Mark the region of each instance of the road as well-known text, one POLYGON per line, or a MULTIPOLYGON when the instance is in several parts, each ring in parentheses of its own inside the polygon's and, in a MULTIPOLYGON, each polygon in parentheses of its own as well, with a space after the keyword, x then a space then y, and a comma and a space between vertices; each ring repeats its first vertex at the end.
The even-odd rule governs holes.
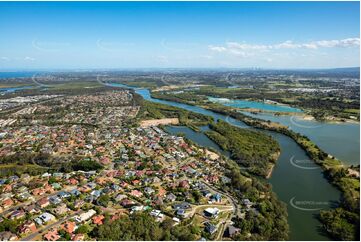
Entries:
POLYGON ((233 211, 232 218, 237 216, 240 217, 241 215, 240 209, 239 209, 238 205, 237 200, 233 198, 233 197, 228 194, 224 192, 220 191, 219 190, 204 182, 202 182, 206 187, 212 191, 212 192, 221 194, 221 195, 225 196, 232 205, 233 207, 233 211))
MULTIPOLYGON (((13 211, 19 209, 17 208, 23 207, 29 205, 33 203, 32 201, 26 201, 28 202, 24 202, 10 208, 6 210, 1 213, 0 212, 0 216, 3 216, 13 211)), ((46 194, 35 198, 36 201, 42 199, 42 198, 51 196, 58 195, 60 192, 69 191, 77 187, 75 186, 69 186, 71 187, 66 187, 66 188, 59 191, 54 192, 50 194, 46 194)))
POLYGON ((229 216, 224 220, 219 222, 217 226, 218 230, 218 233, 216 237, 215 238, 216 241, 221 241, 225 230, 229 225, 231 221, 231 218, 229 216))
POLYGON ((21 241, 32 241, 35 237, 40 235, 40 236, 44 234, 50 229, 58 226, 64 222, 77 215, 81 212, 81 210, 74 213, 73 214, 59 220, 52 224, 50 224, 42 228, 36 232, 33 233, 21 239, 21 241), (41 231, 43 232, 40 232, 41 231))
POLYGON ((237 200, 228 194, 219 190, 204 182, 201 183, 205 185, 205 186, 213 192, 216 192, 226 197, 230 203, 231 203, 233 208, 233 212, 231 216, 224 221, 219 223, 217 226, 219 231, 216 237, 215 238, 216 241, 221 241, 225 230, 231 223, 231 219, 234 217, 241 217, 241 212, 238 206, 237 200))

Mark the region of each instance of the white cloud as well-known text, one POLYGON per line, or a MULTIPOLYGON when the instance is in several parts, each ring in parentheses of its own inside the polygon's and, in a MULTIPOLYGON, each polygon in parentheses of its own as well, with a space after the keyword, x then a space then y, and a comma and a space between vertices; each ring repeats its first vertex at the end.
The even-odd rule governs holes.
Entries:
POLYGON ((269 46, 265 45, 252 45, 243 43, 231 42, 227 42, 226 44, 228 48, 230 48, 242 50, 265 50, 269 48, 269 46))
POLYGON ((9 61, 11 59, 7 57, 0 57, 1 60, 5 61, 9 61))
POLYGON ((24 57, 24 60, 27 61, 36 61, 34 60, 36 59, 31 57, 28 56, 24 57))
POLYGON ((208 48, 213 51, 220 52, 225 52, 227 49, 226 48, 221 46, 217 46, 209 45, 208 48))
POLYGON ((211 51, 229 53, 234 55, 247 57, 251 54, 256 51, 265 51, 279 49, 308 49, 331 48, 339 48, 360 47, 360 38, 346 38, 348 39, 334 40, 327 40, 313 41, 305 43, 296 43, 290 40, 288 40, 278 44, 269 45, 251 44, 242 43, 234 42, 226 42, 225 45, 216 46, 214 45, 209 45, 208 47, 211 51))
POLYGON ((359 46, 360 44, 360 39, 358 38, 346 38, 348 39, 336 40, 328 40, 330 41, 325 40, 321 41, 317 41, 316 44, 320 47, 332 48, 333 47, 350 47, 359 46))
POLYGON ((213 59, 213 56, 211 55, 201 55, 200 57, 206 59, 210 59, 208 60, 213 59))
POLYGON ((169 61, 168 57, 164 55, 161 55, 157 56, 158 63, 159 62, 164 63, 168 63, 169 61))

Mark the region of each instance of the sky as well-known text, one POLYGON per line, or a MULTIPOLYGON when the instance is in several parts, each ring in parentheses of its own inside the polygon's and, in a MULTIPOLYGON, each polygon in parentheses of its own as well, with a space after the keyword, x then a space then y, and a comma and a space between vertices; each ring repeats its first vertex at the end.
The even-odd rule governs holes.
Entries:
POLYGON ((0 70, 13 69, 58 69, 125 68, 248 68, 252 67, 265 68, 322 68, 355 67, 360 65, 360 2, 0 2, 0 70))

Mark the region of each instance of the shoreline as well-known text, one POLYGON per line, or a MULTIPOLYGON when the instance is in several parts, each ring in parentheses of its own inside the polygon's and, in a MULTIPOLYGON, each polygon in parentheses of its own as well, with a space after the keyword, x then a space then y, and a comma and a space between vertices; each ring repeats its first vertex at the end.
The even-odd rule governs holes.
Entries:
POLYGON ((270 177, 272 176, 275 165, 276 164, 272 164, 267 175, 266 174, 266 179, 272 178, 270 177))
POLYGON ((313 116, 309 114, 304 113, 290 112, 288 113, 282 112, 283 113, 257 109, 239 108, 235 108, 243 112, 247 112, 252 113, 255 115, 262 114, 269 114, 275 116, 293 116, 301 118, 305 121, 310 121, 326 123, 333 124, 360 124, 360 121, 351 119, 344 119, 342 120, 338 118, 333 119, 332 117, 327 118, 323 120, 318 120, 313 116))
POLYGON ((281 153, 281 151, 279 151, 275 152, 275 153, 271 155, 274 160, 274 163, 271 163, 271 165, 267 174, 265 177, 267 179, 271 178, 271 177, 273 173, 274 168, 276 165, 280 157, 281 153))
MULTIPOLYGON (((242 112, 245 112, 254 113, 254 115, 261 114, 269 114, 275 116, 295 116, 300 117, 304 120, 307 121, 311 121, 327 123, 332 124, 360 124, 360 121, 351 119, 335 120, 330 119, 330 118, 323 120, 318 120, 313 116, 307 113, 305 113, 302 109, 302 112, 281 112, 265 110, 260 109, 248 108, 242 108, 230 107, 228 108, 233 108, 238 110, 242 112)), ((207 104, 198 104, 186 101, 182 102, 177 101, 167 98, 155 96, 152 94, 154 94, 152 89, 149 89, 151 97, 153 98, 162 100, 175 102, 182 103, 193 106, 198 106, 202 108, 210 110, 210 109, 207 104)), ((143 88, 146 89, 148 88, 143 88)), ((229 106, 224 106, 227 107, 229 106)))

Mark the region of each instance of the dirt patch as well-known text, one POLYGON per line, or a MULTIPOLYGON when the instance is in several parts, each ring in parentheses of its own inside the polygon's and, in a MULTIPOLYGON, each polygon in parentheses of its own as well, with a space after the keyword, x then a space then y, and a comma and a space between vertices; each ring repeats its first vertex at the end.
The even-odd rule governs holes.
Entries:
POLYGON ((175 125, 179 124, 179 119, 177 118, 166 118, 164 119, 160 119, 144 120, 140 122, 140 126, 144 128, 147 127, 151 126, 164 125, 168 125, 170 124, 175 125))

